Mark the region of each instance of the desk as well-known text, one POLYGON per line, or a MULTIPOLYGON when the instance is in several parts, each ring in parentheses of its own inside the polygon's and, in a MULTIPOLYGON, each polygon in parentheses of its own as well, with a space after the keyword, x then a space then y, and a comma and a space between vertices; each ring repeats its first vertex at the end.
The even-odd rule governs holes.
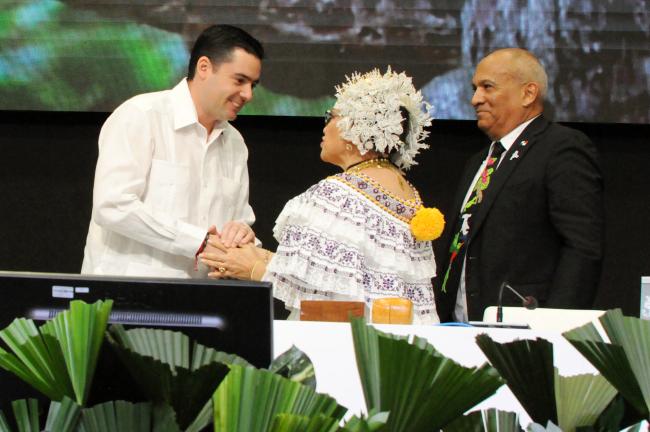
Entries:
MULTIPOLYGON (((295 345, 310 357, 315 367, 318 392, 329 394, 354 414, 365 412, 365 404, 360 381, 357 370, 350 325, 345 323, 274 321, 274 357, 295 345)), ((585 373, 596 373, 595 368, 585 359, 557 332, 529 330, 429 326, 387 325, 375 325, 379 330, 390 333, 403 335, 412 334, 426 338, 439 352, 465 366, 478 366, 486 362, 486 358, 475 342, 475 335, 486 333, 497 342, 507 342, 517 339, 533 339, 539 336, 554 344, 554 362, 561 375, 567 376, 585 373)), ((496 408, 519 413, 522 425, 528 425, 530 418, 525 412, 508 387, 504 385, 492 396, 475 407, 479 409, 496 408)))

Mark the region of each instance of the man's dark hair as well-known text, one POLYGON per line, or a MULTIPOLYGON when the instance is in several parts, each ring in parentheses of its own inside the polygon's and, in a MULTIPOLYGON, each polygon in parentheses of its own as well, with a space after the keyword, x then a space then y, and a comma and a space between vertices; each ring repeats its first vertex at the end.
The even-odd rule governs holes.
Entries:
POLYGON ((262 61, 265 53, 261 43, 244 30, 230 25, 212 25, 204 30, 199 36, 192 47, 189 63, 188 72, 188 80, 193 79, 198 59, 203 56, 207 56, 214 65, 229 61, 235 48, 240 48, 262 61))

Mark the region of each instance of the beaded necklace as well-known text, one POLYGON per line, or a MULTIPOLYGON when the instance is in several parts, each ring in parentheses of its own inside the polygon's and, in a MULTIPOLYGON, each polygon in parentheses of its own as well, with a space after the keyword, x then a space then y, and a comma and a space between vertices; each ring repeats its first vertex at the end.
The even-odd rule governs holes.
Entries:
POLYGON ((396 176, 400 187, 402 191, 406 191, 409 186, 413 189, 411 185, 406 181, 405 181, 401 172, 389 159, 385 158, 375 158, 355 163, 349 166, 345 171, 347 173, 355 174, 367 168, 386 168, 393 172, 396 176))
POLYGON ((379 168, 390 168, 394 167, 393 163, 389 159, 383 158, 374 158, 355 163, 349 166, 344 172, 351 173, 357 173, 362 170, 370 167, 379 168))

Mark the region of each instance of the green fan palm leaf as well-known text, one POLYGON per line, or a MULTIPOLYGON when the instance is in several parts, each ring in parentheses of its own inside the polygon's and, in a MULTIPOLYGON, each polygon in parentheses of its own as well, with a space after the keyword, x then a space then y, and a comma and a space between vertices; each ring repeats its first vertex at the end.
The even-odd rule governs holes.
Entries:
POLYGON ((11 430, 9 426, 9 424, 2 410, 0 410, 0 432, 11 432, 11 430))
POLYGON ((311 417, 283 413, 275 416, 271 427, 270 432, 337 432, 339 420, 328 417, 321 414, 311 417))
POLYGON ((81 412, 81 407, 72 400, 66 397, 65 396, 61 402, 51 402, 46 421, 45 431, 68 432, 76 431, 81 412))
POLYGON ((470 413, 455 420, 447 426, 443 428, 443 432, 518 432, 522 430, 520 424, 519 417, 517 413, 492 409, 476 411, 470 413))
POLYGON ((568 377, 560 376, 553 364, 553 345, 544 339, 528 340, 519 340, 502 344, 494 342, 488 335, 477 335, 477 344, 506 381, 509 387, 536 424, 556 423, 565 431, 573 431, 580 426, 593 426, 602 412, 616 395, 616 391, 602 376, 587 374, 568 377))
POLYGON ((38 401, 35 399, 22 399, 11 402, 12 408, 14 413, 14 417, 16 421, 17 428, 19 432, 40 432, 38 401))
POLYGON ((377 432, 385 430, 385 426, 388 420, 389 414, 388 412, 379 412, 376 410, 371 410, 366 417, 362 416, 354 416, 350 418, 340 430, 342 432, 377 432))
MULTIPOLYGON (((116 325, 110 327, 108 341, 115 349, 132 376, 150 400, 158 404, 166 404, 172 407, 177 417, 178 424, 182 428, 203 426, 202 422, 194 422, 204 406, 200 401, 209 402, 212 395, 219 384, 228 373, 230 364, 249 365, 245 360, 237 356, 223 353, 193 342, 185 334, 164 330, 140 328, 126 331, 122 326, 116 325)), ((202 419, 211 420, 211 415, 203 415, 202 419)))
MULTIPOLYGON (((45 428, 40 428, 40 415, 39 404, 36 399, 26 399, 16 400, 11 403, 14 416, 15 422, 18 432, 37 432, 41 431, 50 432, 76 432, 81 412, 81 407, 72 400, 66 397, 60 402, 54 401, 50 403, 50 407, 45 422, 45 428)), ((9 422, 0 411, 0 432, 12 432, 9 422)))
POLYGON ((605 378, 600 375, 585 374, 567 377, 560 376, 555 368, 555 395, 559 427, 564 431, 574 431, 577 427, 594 425, 600 415, 616 395, 616 390, 605 378))
POLYGON ((52 341, 51 337, 41 335, 33 321, 22 318, 17 318, 9 326, 0 332, 0 337, 14 353, 12 354, 0 348, 0 366, 11 372, 30 385, 53 400, 61 400, 64 395, 72 396, 73 390, 64 363, 64 359, 56 340, 52 341))
POLYGON ((644 320, 634 317, 627 317, 623 316, 622 311, 619 309, 607 313, 601 317, 601 323, 612 343, 618 344, 622 347, 627 358, 631 370, 639 386, 646 408, 646 413, 650 411, 650 321, 644 320))
POLYGON ((504 383, 492 367, 486 364, 476 368, 467 368, 441 355, 424 339, 415 336, 410 344, 407 337, 385 334, 366 324, 362 319, 352 320, 352 330, 357 363, 368 410, 390 412, 386 426, 391 432, 404 431, 414 432, 439 429, 494 393, 504 383))
POLYGON ((316 385, 315 369, 309 357, 302 351, 293 345, 291 348, 274 359, 268 369, 270 371, 315 389, 316 385))
POLYGON ((90 305, 80 301, 71 301, 69 310, 58 314, 55 318, 41 326, 41 333, 50 336, 58 341, 65 360, 65 364, 72 384, 77 403, 83 406, 87 399, 99 354, 112 306, 112 300, 104 302, 99 301, 90 305))
MULTIPOLYGON (((166 404, 155 404, 153 407, 153 427, 152 432, 181 432, 181 429, 178 425, 175 412, 174 412, 173 408, 166 404)), ((185 429, 185 432, 194 432, 203 431, 205 427, 210 424, 212 411, 210 409, 210 420, 204 424, 199 425, 197 429, 190 429, 192 428, 185 429)))
POLYGON ((625 431, 623 432, 647 432, 649 427, 647 421, 642 421, 625 429, 625 431))
POLYGON ((118 431, 141 432, 149 432, 152 430, 151 426, 152 408, 150 403, 134 403, 123 401, 112 401, 92 406, 83 410, 78 432, 111 432, 118 431))
POLYGON ((189 426, 185 430, 185 432, 200 432, 208 425, 212 422, 213 414, 212 403, 212 399, 208 400, 189 426))
POLYGON ((108 318, 113 302, 109 300, 104 302, 100 301, 90 305, 80 301, 71 301, 69 310, 61 312, 53 319, 37 329, 33 321, 19 318, 0 332, 0 336, 11 350, 12 354, 0 348, 0 366, 11 372, 53 400, 59 401, 65 396, 73 399, 82 406, 87 399, 101 346, 108 318))
POLYGON ((551 343, 543 339, 529 340, 519 340, 502 344, 496 343, 487 334, 481 334, 476 337, 477 344, 492 364, 506 381, 509 387, 534 422, 542 424, 550 420, 557 423, 557 414, 555 401, 554 380, 553 348, 551 343))
POLYGON ((563 430, 559 428, 556 424, 551 421, 548 421, 545 426, 541 424, 537 423, 532 423, 528 425, 527 430, 529 432, 564 432, 563 430))
POLYGON ((624 317, 620 310, 612 310, 600 317, 600 321, 611 343, 605 342, 591 322, 583 326, 564 333, 564 337, 593 364, 596 369, 612 384, 643 418, 648 418, 650 414, 650 370, 650 322, 631 317, 624 317))
POLYGON ((270 431, 274 417, 278 414, 292 414, 309 417, 320 414, 338 421, 345 415, 346 409, 337 404, 335 400, 329 396, 316 393, 311 388, 268 371, 232 364, 230 372, 222 382, 213 396, 214 410, 214 426, 216 432, 241 432, 256 431, 263 432, 270 431))

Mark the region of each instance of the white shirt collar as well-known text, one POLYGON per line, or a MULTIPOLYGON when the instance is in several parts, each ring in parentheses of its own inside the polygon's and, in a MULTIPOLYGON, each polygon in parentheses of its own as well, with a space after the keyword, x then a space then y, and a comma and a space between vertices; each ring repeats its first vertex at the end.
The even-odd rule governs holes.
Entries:
POLYGON ((505 150, 504 153, 508 151, 514 143, 516 139, 520 136, 523 131, 532 121, 536 119, 539 115, 524 122, 508 133, 498 141, 501 143, 505 150))
MULTIPOLYGON (((183 78, 172 90, 171 95, 173 105, 174 127, 175 130, 194 124, 199 124, 197 111, 189 89, 189 85, 187 78, 183 78)), ((217 135, 226 128, 228 122, 223 121, 221 122, 215 122, 214 129, 218 131, 217 135)))
POLYGON ((177 130, 192 124, 198 123, 198 118, 195 106, 190 93, 188 83, 186 78, 183 78, 172 90, 171 95, 173 107, 174 129, 177 130))

